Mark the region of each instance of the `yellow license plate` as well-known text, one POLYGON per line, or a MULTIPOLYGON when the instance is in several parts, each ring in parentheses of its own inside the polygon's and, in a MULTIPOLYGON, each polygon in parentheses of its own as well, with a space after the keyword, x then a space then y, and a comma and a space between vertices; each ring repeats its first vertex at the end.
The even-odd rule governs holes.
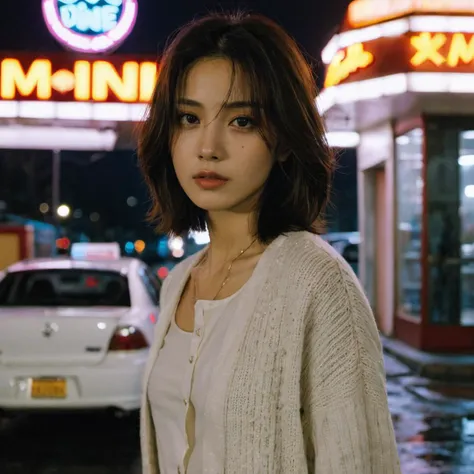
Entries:
POLYGON ((31 398, 66 398, 67 394, 67 384, 66 380, 62 379, 33 379, 31 386, 31 398))

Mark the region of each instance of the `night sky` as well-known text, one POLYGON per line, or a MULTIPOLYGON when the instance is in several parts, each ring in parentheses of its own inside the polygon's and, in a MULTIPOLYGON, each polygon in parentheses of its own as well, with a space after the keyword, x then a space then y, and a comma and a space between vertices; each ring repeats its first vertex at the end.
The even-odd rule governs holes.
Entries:
MULTIPOLYGON (((140 53, 149 54, 156 54, 161 51, 168 35, 184 23, 204 13, 211 11, 240 8, 269 16, 284 26, 308 52, 316 58, 319 58, 319 51, 330 38, 342 19, 349 0, 293 0, 289 1, 271 0, 221 1, 177 0, 139 0, 139 9, 137 22, 133 32, 122 46, 118 49, 117 53, 132 54, 140 53)), ((0 18, 0 47, 4 50, 34 50, 44 52, 61 51, 62 48, 49 33, 43 21, 40 0, 3 0, 0 18)))
MULTIPOLYGON (((323 72, 319 56, 322 48, 337 30, 350 0, 303 0, 281 1, 276 0, 220 1, 176 0, 139 0, 139 11, 136 25, 131 35, 114 54, 141 54, 157 57, 164 47, 167 37, 182 24, 207 12, 240 8, 269 16, 284 26, 313 60, 313 66, 321 84, 323 72)), ((62 183, 62 201, 82 210, 85 220, 91 212, 99 212, 102 218, 100 223, 87 230, 101 238, 105 227, 120 226, 145 232, 143 217, 147 205, 146 192, 136 166, 136 158, 133 153, 111 153, 89 164, 92 153, 70 153, 64 157, 62 183), (127 196, 136 196, 140 204, 131 210, 126 204, 127 196)), ((0 173, 4 174, 7 169, 11 175, 0 177, 0 200, 8 198, 11 212, 30 215, 44 201, 49 201, 49 152, 41 152, 35 159, 27 152, 7 153, 0 151, 0 173), (15 182, 24 189, 21 196, 12 197, 9 190, 15 182), (32 179, 22 179, 25 168, 32 179), (19 165, 26 160, 30 162, 29 166, 19 165)), ((3 0, 0 18, 0 49, 5 52, 12 51, 35 51, 41 54, 64 51, 48 31, 42 17, 40 0, 3 0)), ((329 220, 342 230, 351 230, 356 224, 355 206, 355 156, 353 152, 342 154, 333 199, 334 209, 329 220)))

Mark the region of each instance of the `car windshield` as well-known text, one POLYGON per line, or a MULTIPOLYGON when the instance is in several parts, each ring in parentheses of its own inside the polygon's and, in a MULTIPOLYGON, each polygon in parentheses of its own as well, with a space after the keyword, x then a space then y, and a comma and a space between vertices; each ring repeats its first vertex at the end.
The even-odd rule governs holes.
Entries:
POLYGON ((119 273, 112 271, 73 269, 52 269, 50 270, 35 270, 7 273, 4 279, 0 281, 0 307, 11 306, 44 306, 48 307, 69 306, 111 306, 130 307, 130 296, 127 278, 119 273))

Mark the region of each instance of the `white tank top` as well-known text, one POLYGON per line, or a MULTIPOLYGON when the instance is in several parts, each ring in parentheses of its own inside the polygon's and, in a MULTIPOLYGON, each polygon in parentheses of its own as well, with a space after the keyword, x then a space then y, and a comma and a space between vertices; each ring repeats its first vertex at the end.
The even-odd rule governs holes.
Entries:
MULTIPOLYGON (((212 301, 197 301, 195 308, 195 328, 193 333, 184 332, 176 324, 174 317, 151 373, 148 388, 148 394, 157 440, 160 474, 203 474, 202 460, 204 456, 202 438, 203 427, 206 423, 205 408, 208 398, 212 394, 211 377, 213 368, 223 349, 222 344, 230 319, 236 316, 235 307, 245 286, 227 299, 212 301)), ((224 453, 222 453, 222 467, 224 464, 224 453)))

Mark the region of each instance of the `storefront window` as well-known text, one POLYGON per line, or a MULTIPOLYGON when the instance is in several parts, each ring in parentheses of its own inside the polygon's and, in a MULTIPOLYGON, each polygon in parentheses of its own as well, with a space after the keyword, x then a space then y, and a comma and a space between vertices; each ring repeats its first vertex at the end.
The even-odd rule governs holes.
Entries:
POLYGON ((428 121, 427 134, 427 200, 428 222, 428 265, 429 321, 435 324, 474 326, 474 130, 466 130, 462 120, 432 118, 428 121))
POLYGON ((398 310, 407 315, 421 318, 421 238, 422 213, 423 184, 423 134, 421 129, 416 129, 396 138, 397 197, 397 234, 398 249, 397 253, 398 261, 398 310))
POLYGON ((463 131, 459 133, 459 157, 458 162, 459 166, 460 198, 460 202, 461 206, 460 210, 461 258, 461 325, 470 326, 474 325, 474 130, 472 131, 463 131))
POLYGON ((460 140, 461 130, 447 120, 433 118, 427 121, 427 199, 428 227, 427 231, 428 239, 428 315, 430 323, 448 325, 461 325, 462 305, 468 304, 468 299, 463 297, 461 271, 461 247, 462 221, 461 216, 463 203, 467 201, 461 181, 468 179, 460 170, 465 167, 458 165, 461 160, 467 161, 467 157, 461 159, 460 140))

